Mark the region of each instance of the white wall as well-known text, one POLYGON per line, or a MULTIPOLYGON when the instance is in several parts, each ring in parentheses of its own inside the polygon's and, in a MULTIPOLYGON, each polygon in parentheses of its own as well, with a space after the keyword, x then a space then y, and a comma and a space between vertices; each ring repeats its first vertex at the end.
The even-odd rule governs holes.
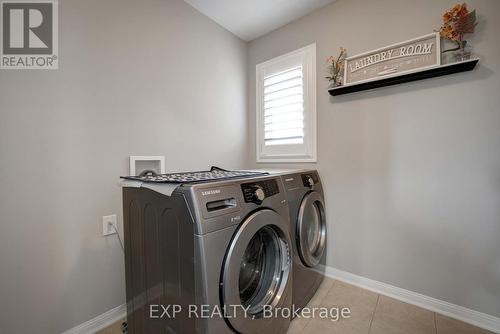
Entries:
POLYGON ((206 169, 212 163, 231 168, 243 167, 246 160, 246 45, 241 41, 180 0, 159 1, 105 0, 61 0, 60 5, 60 69, 56 71, 0 71, 0 333, 21 333, 55 334, 75 326, 125 302, 123 256, 116 237, 102 238, 101 216, 119 213, 121 226, 121 192, 117 177, 128 172, 128 155, 165 155, 169 171, 206 169))
POLYGON ((500 0, 472 0, 467 3, 479 12, 478 32, 470 42, 482 62, 476 71, 330 98, 327 91, 325 58, 336 54, 342 45, 352 55, 430 33, 441 25, 441 13, 456 1, 340 0, 250 43, 248 53, 249 129, 250 161, 259 168, 272 165, 255 164, 255 64, 315 42, 317 46, 318 163, 305 166, 318 168, 325 184, 329 231, 328 264, 339 269, 421 293, 496 316, 500 315, 500 45, 497 40, 500 33, 500 0))

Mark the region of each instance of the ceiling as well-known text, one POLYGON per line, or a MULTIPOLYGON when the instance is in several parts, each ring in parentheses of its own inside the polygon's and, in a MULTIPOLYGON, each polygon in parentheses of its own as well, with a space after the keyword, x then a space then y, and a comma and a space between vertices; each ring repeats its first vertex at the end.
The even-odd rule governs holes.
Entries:
POLYGON ((245 41, 250 41, 267 33, 285 25, 305 15, 334 1, 335 0, 184 0, 196 9, 210 18, 245 41))

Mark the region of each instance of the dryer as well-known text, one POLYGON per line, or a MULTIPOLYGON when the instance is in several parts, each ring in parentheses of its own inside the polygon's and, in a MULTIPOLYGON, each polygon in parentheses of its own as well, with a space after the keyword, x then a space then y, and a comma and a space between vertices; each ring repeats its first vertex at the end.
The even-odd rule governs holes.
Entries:
POLYGON ((251 178, 218 180, 208 182, 185 184, 178 187, 168 196, 157 191, 161 185, 154 186, 154 190, 140 186, 124 186, 123 191, 124 223, 126 262, 126 282, 128 334, 190 333, 256 333, 263 334, 286 333, 290 319, 282 316, 277 318, 264 316, 265 305, 270 305, 274 308, 290 308, 292 304, 292 243, 290 235, 289 210, 283 185, 279 176, 260 176, 251 178), (163 318, 151 317, 151 310, 164 310, 157 305, 172 306, 180 311, 172 318, 172 311, 163 318), (212 313, 216 309, 222 310, 223 314, 212 313), (202 314, 202 307, 211 313, 202 314), (193 309, 200 311, 194 314, 193 309))
POLYGON ((280 172, 284 184, 290 211, 290 226, 293 248, 293 303, 298 309, 306 306, 316 292, 324 277, 325 271, 327 231, 324 198, 322 185, 317 170, 302 170, 293 172, 280 172))

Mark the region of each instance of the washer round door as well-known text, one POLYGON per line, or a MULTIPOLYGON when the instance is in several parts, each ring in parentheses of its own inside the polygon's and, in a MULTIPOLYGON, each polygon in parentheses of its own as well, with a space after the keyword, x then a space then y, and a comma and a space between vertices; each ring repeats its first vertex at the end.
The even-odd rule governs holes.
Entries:
POLYGON ((300 205, 297 221, 297 228, 296 233, 298 250, 301 260, 306 266, 311 267, 318 265, 325 250, 326 244, 326 222, 323 198, 318 192, 310 192, 305 196, 300 205))
POLYGON ((244 333, 257 333, 272 326, 277 325, 277 319, 264 317, 263 312, 266 305, 274 307, 281 305, 290 291, 291 273, 290 239, 288 235, 287 222, 277 213, 268 209, 262 209, 250 215, 240 226, 234 236, 227 252, 223 269, 221 287, 223 305, 229 315, 226 319, 237 332, 244 333))

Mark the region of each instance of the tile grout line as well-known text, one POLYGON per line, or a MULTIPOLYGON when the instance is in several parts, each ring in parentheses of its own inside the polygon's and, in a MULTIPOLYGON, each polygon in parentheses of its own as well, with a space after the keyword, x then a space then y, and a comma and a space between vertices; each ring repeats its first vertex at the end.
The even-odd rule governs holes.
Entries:
POLYGON ((377 297, 376 305, 375 306, 371 319, 369 327, 367 334, 369 334, 371 330, 371 328, 374 318, 378 305, 380 297, 380 294, 378 294, 377 297))
POLYGON ((325 301, 326 298, 328 294, 334 287, 337 281, 338 280, 332 279, 333 282, 331 287, 326 291, 323 297, 320 301, 320 305, 323 301, 325 301))
MULTIPOLYGON (((335 285, 337 281, 337 280, 329 278, 325 276, 324 279, 330 279, 334 282, 332 282, 332 286, 328 289, 324 295, 325 296, 321 299, 320 304, 322 303, 328 294, 333 288, 335 285)), ((313 319, 309 318, 306 322, 304 326, 300 331, 299 333, 302 334, 307 326, 311 321, 313 319)))
POLYGON ((437 325, 436 312, 433 312, 434 316, 435 333, 437 334, 438 332, 437 325))
POLYGON ((332 288, 333 290, 333 287, 337 284, 337 280, 335 279, 333 279, 333 281, 332 285, 329 290, 329 292, 332 288))

